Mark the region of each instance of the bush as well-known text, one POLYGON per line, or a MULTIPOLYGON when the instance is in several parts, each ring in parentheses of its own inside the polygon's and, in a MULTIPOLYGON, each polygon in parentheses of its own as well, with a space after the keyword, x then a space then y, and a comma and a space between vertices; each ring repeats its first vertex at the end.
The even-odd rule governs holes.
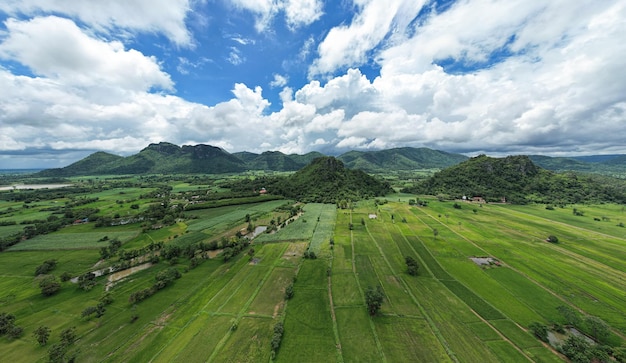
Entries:
POLYGON ((61 284, 57 281, 55 276, 51 275, 46 276, 40 280, 39 285, 42 295, 47 296, 51 296, 55 294, 60 290, 61 286, 61 284))
POLYGON ((407 266, 407 270, 408 274, 414 276, 418 274, 419 265, 418 264, 416 260, 410 256, 405 256, 405 261, 407 266))
POLYGON ((293 284, 291 284, 286 288, 285 293, 285 299, 289 300, 290 299, 294 296, 293 284))
POLYGON ((57 261, 56 259, 45 260, 40 266, 37 267, 35 272, 35 276, 48 274, 51 271, 56 267, 57 261))
POLYGON ((367 305, 369 314, 372 316, 376 315, 382 305, 384 298, 384 293, 380 285, 375 288, 369 286, 365 293, 366 305, 367 305))
POLYGON ((529 324, 529 328, 534 335, 538 338, 544 342, 548 342, 548 330, 547 326, 537 322, 536 322, 529 324))
POLYGON ((18 326, 12 326, 10 330, 9 330, 7 334, 10 339, 16 339, 20 338, 23 334, 23 328, 18 326))
POLYGON ((274 327, 274 333, 272 338, 271 343, 272 356, 275 357, 275 355, 279 348, 282 340, 282 338, 284 331, 283 323, 282 322, 278 322, 274 327))

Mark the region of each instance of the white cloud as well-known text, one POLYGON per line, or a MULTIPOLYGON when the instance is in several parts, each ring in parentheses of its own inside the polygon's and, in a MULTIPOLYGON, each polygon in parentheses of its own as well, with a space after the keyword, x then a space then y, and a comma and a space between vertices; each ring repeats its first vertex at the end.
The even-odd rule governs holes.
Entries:
POLYGON ((323 13, 323 4, 321 0, 232 0, 231 4, 240 9, 250 11, 256 15, 255 27, 258 32, 263 32, 269 29, 273 20, 278 13, 284 12, 285 20, 288 26, 292 31, 300 27, 309 25, 319 19, 323 13))
POLYGON ((390 32, 405 32, 410 22, 419 12, 425 1, 405 0, 393 0, 387 1, 367 0, 359 3, 359 12, 352 21, 351 25, 343 25, 332 28, 318 48, 319 58, 315 60, 309 70, 310 76, 333 73, 336 69, 360 65, 366 63, 370 51, 381 43, 390 32))
POLYGON ((293 29, 303 26, 309 25, 319 19, 323 14, 323 3, 319 0, 286 0, 283 5, 288 26, 293 29))
MULTIPOLYGON (((101 40, 62 17, 41 17, 29 21, 9 20, 0 44, 0 57, 28 66, 36 76, 18 76, 0 67, 0 150, 11 152, 39 149, 67 149, 100 148, 115 152, 135 152, 151 142, 208 143, 234 151, 264 151, 268 149, 302 153, 322 147, 326 150, 371 149, 404 146, 424 146, 456 152, 515 152, 561 154, 605 152, 624 153, 626 109, 625 35, 626 0, 603 2, 541 2, 470 0, 459 1, 443 14, 431 13, 417 23, 409 20, 421 3, 395 1, 380 10, 381 17, 375 20, 372 15, 380 2, 362 1, 353 22, 337 29, 350 40, 361 34, 366 40, 356 40, 352 55, 343 59, 339 53, 345 43, 330 44, 332 29, 320 48, 327 49, 315 64, 318 72, 333 72, 374 54, 381 75, 370 80, 355 66, 324 83, 314 79, 298 89, 286 87, 288 74, 272 74, 271 87, 282 87, 279 104, 272 106, 261 88, 235 82, 231 99, 209 106, 187 101, 166 92, 174 87, 169 75, 162 70, 158 60, 115 42, 101 40), (458 62, 456 72, 437 64, 444 59, 458 62), (503 54, 497 62, 487 61, 496 51, 503 54)), ((191 70, 187 57, 178 63, 191 70)), ((275 7, 278 2, 258 2, 275 7)), ((231 51, 243 60, 236 47, 231 51)), ((312 37, 305 44, 315 44, 312 37)))
POLYGON ((147 57, 133 49, 128 50, 118 41, 106 42, 88 36, 71 21, 67 19, 52 16, 26 21, 8 20, 5 24, 7 28, 7 35, 0 44, 0 58, 15 60, 30 68, 35 74, 73 86, 84 88, 86 92, 98 93, 98 90, 114 88, 126 92, 148 90, 153 87, 171 90, 174 87, 169 75, 163 72, 154 57, 147 57))
POLYGON ((240 50, 239 49, 235 47, 231 47, 231 50, 227 59, 231 64, 235 65, 239 65, 245 62, 246 61, 246 57, 242 55, 240 50))
POLYGON ((273 87, 284 87, 288 82, 288 76, 284 76, 279 74, 274 74, 273 76, 274 78, 272 82, 270 82, 270 86, 273 87))
POLYGON ((72 2, 70 6, 65 0, 5 0, 0 3, 0 11, 15 16, 22 14, 29 16, 38 16, 42 14, 61 14, 79 19, 95 30, 117 37, 122 30, 163 34, 176 44, 183 46, 188 46, 192 44, 192 37, 185 24, 185 18, 191 7, 190 0, 109 0, 105 1, 95 0, 84 0, 72 2))

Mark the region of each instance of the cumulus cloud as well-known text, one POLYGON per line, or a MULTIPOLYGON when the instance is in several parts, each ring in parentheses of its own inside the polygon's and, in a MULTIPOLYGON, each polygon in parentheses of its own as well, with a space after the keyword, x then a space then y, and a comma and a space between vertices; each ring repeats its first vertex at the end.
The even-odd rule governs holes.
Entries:
POLYGON ((284 87, 288 82, 288 78, 289 77, 278 74, 274 74, 273 77, 274 77, 273 81, 270 82, 270 86, 273 87, 284 87))
POLYGON ((190 0, 110 0, 106 1, 92 0, 84 0, 73 2, 69 7, 67 2, 63 0, 8 0, 0 2, 0 11, 15 16, 23 15, 32 16, 38 16, 42 14, 61 14, 74 18, 78 18, 82 22, 88 24, 91 28, 104 33, 117 36, 121 32, 128 30, 163 34, 176 44, 183 46, 192 45, 192 37, 185 24, 185 18, 191 7, 190 0))
POLYGON ((342 68, 361 65, 367 62, 369 52, 381 43, 390 32, 404 32, 411 21, 419 12, 425 2, 424 0, 417 1, 413 0, 395 0, 385 1, 367 0, 358 2, 359 11, 349 25, 343 25, 332 28, 318 47, 319 56, 310 67, 309 72, 311 76, 332 73, 336 70, 342 68))
MULTIPOLYGON (((271 150, 302 153, 313 150, 344 151, 355 148, 374 149, 404 146, 423 146, 455 152, 578 154, 604 152, 625 153, 626 81, 625 65, 626 1, 592 2, 569 2, 558 0, 545 3, 518 1, 469 0, 456 2, 444 12, 422 9, 424 2, 392 1, 382 6, 380 1, 359 0, 353 21, 330 30, 318 48, 318 57, 309 70, 309 75, 325 73, 325 82, 313 78, 300 88, 294 75, 272 73, 270 87, 280 88, 280 101, 272 105, 259 86, 235 83, 229 100, 212 105, 195 104, 175 95, 174 84, 157 59, 128 48, 118 41, 103 40, 69 20, 53 16, 25 20, 8 19, 0 45, 0 57, 30 68, 32 74, 16 75, 9 69, 0 67, 0 149, 5 153, 33 150, 65 150, 100 149, 121 153, 135 152, 151 142, 208 143, 234 151, 246 150, 256 152, 271 150), (358 64, 375 61, 381 72, 368 78, 358 64)), ((286 13, 285 2, 238 0, 239 7, 261 9, 272 18, 282 11, 286 13)), ((311 49, 316 40, 311 36, 303 49, 311 49)), ((178 59, 181 66, 192 67, 187 59, 178 59)))
POLYGON ((107 42, 88 36, 70 20, 53 16, 24 21, 10 19, 5 23, 8 35, 0 44, 0 58, 11 59, 29 67, 35 74, 52 79, 61 80, 68 85, 93 89, 108 86, 129 91, 142 91, 155 87, 172 90, 173 84, 169 75, 162 71, 155 58, 145 56, 134 49, 126 50, 120 41, 107 42))
POLYGON ((321 0, 233 0, 232 3, 237 8, 255 13, 256 17, 255 26, 258 32, 263 32, 269 29, 272 22, 277 14, 284 12, 285 21, 291 30, 295 30, 300 27, 308 25, 318 20, 323 15, 323 4, 321 0))

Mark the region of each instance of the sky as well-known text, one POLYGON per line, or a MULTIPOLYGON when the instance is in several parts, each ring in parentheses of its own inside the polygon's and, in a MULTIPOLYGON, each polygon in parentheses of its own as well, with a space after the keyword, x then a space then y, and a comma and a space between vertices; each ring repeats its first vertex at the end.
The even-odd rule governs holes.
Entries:
POLYGON ((170 142, 179 145, 210 144, 230 152, 275 150, 301 154, 315 150, 334 156, 350 150, 376 150, 407 146, 424 147, 469 155, 540 154, 554 156, 626 153, 626 0, 439 0, 79 0, 3 0, 0 4, 0 169, 64 167, 98 150, 126 156, 136 153, 151 143, 170 142))

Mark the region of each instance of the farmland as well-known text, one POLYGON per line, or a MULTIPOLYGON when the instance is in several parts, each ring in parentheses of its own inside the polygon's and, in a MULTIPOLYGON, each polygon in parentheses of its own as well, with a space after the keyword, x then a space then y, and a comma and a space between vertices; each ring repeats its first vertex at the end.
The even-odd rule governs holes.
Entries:
MULTIPOLYGON (((68 226, 18 243, 0 254, 0 313, 11 313, 25 333, 19 338, 0 337, 5 360, 19 362, 47 361, 50 347, 60 342, 60 331, 75 326, 78 340, 66 350, 81 362, 160 362, 183 361, 315 362, 412 361, 461 362, 560 362, 565 358, 534 336, 528 327, 535 322, 547 325, 567 322, 557 308, 568 307, 581 319, 596 316, 610 327, 604 343, 616 347, 625 345, 626 325, 626 230, 618 224, 626 219, 622 206, 612 205, 558 207, 550 211, 539 205, 463 204, 459 209, 453 203, 427 199, 428 207, 409 206, 406 195, 393 195, 386 201, 363 200, 352 209, 340 209, 328 204, 303 204, 302 214, 273 233, 263 233, 243 248, 233 242, 234 234, 249 224, 270 225, 270 221, 287 220, 294 201, 278 200, 195 210, 169 225, 153 229, 137 223, 96 228, 93 223, 68 226), (105 294, 106 276, 97 277, 95 286, 85 291, 70 281, 61 282, 60 292, 48 297, 41 295, 34 272, 44 260, 57 260, 51 274, 79 276, 105 262, 98 251, 113 239, 121 241, 121 249, 126 252, 161 242, 166 253, 171 246, 183 248, 216 242, 220 248, 242 249, 226 261, 217 253, 206 259, 200 250, 169 259, 163 256, 151 266, 116 283, 107 293, 113 299, 101 317, 81 316, 86 307, 97 305, 105 294), (155 277, 175 268, 182 276, 143 300, 130 304, 131 294, 154 285, 155 277), (380 285, 385 297, 378 315, 369 316, 365 300, 366 289, 380 285), (43 324, 51 329, 50 343, 39 347, 32 332, 43 324), (417 276, 408 275, 405 256, 414 258, 420 267, 417 276), (277 350, 271 351, 277 323, 285 327, 277 350), (478 266, 469 257, 490 257, 499 263, 478 266), (545 242, 547 235, 558 235, 559 244, 545 242), (306 251, 314 251, 318 258, 302 258, 306 251), (586 212, 583 216, 573 216, 573 207, 586 212)), ((105 216, 109 207, 129 213, 148 210, 159 201, 145 196, 150 190, 134 187, 101 193, 94 203, 105 216), (133 200, 120 203, 120 195, 133 200)), ((52 201, 39 201, 27 210, 9 202, 0 202, 0 210, 13 209, 1 216, 3 220, 47 219, 52 201)), ((176 189, 183 192, 197 188, 176 180, 176 189)))

